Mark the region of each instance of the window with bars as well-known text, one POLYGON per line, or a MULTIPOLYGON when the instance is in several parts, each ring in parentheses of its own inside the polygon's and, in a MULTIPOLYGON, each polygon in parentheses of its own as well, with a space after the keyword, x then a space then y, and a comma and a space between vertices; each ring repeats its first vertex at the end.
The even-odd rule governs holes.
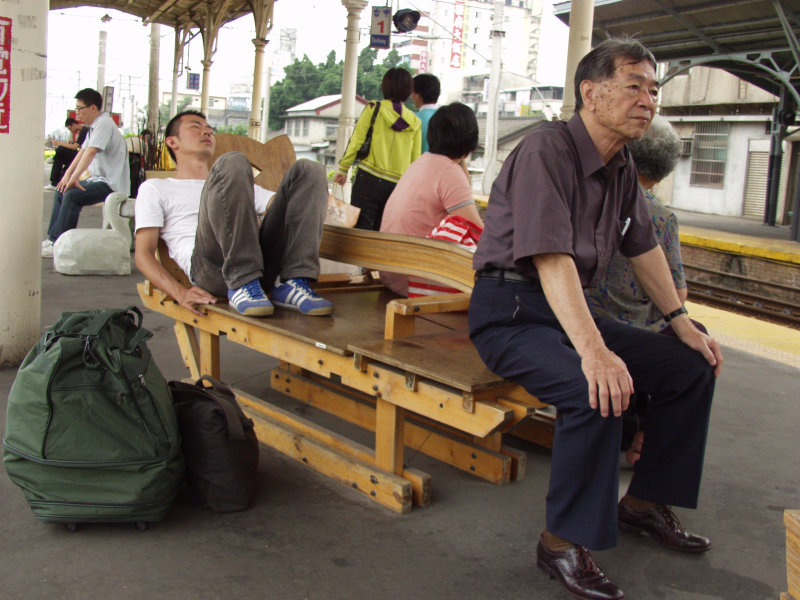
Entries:
POLYGON ((692 159, 690 181, 690 185, 704 187, 723 188, 724 174, 727 157, 727 146, 729 130, 729 124, 722 122, 711 122, 709 123, 698 123, 695 128, 692 149, 692 159))

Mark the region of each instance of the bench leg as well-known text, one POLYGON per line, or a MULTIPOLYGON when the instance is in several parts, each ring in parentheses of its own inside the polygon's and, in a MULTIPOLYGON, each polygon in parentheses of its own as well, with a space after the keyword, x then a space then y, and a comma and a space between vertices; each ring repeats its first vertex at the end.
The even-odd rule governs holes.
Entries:
POLYGON ((199 330, 185 323, 177 321, 174 330, 183 359, 190 372, 191 377, 196 380, 203 375, 210 375, 216 378, 220 378, 219 336, 205 331, 199 330))
POLYGON ((200 356, 200 373, 203 375, 210 375, 215 378, 220 379, 220 364, 219 341, 219 336, 205 331, 199 330, 197 332, 199 340, 200 356))
POLYGON ((404 410, 378 396, 376 408, 375 447, 376 465, 383 469, 396 474, 403 474, 404 428, 404 410))
POLYGON ((194 328, 177 320, 174 326, 174 331, 184 363, 190 371, 190 375, 193 380, 197 380, 201 376, 200 369, 200 350, 194 328))

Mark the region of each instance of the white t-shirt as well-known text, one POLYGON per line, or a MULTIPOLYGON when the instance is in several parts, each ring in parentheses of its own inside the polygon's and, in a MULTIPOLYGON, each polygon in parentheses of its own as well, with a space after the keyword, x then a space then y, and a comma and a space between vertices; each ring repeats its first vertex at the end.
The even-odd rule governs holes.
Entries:
POLYGON ((90 176, 89 181, 105 181, 113 191, 128 194, 130 190, 130 171, 127 146, 124 138, 108 113, 104 112, 99 114, 90 126, 88 135, 83 145, 84 148, 89 147, 97 148, 98 151, 88 168, 90 176))
MULTIPOLYGON (((191 271, 191 261, 195 240, 201 195, 206 180, 165 178, 147 180, 140 186, 135 204, 135 218, 136 230, 152 227, 160 228, 160 237, 164 239, 170 256, 188 276, 191 271)), ((263 214, 267 207, 270 199, 275 193, 254 184, 256 214, 263 214)))

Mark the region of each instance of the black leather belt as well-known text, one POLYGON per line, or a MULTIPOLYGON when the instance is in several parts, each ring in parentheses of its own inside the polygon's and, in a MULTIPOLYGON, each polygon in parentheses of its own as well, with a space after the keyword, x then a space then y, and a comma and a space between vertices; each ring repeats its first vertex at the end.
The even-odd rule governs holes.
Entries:
POLYGON ((509 270, 494 268, 489 268, 476 272, 475 279, 490 279, 512 281, 516 283, 525 283, 541 290, 541 284, 539 279, 534 277, 509 270))

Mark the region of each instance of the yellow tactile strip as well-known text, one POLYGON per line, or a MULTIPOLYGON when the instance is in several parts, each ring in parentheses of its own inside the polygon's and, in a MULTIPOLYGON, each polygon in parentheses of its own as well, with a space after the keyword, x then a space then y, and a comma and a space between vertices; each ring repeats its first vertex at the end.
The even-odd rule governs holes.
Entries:
POLYGON ((789 365, 800 369, 800 330, 792 329, 692 302, 687 302, 686 306, 692 318, 704 324, 712 335, 723 345, 789 365))
POLYGON ((749 256, 753 256, 772 260, 800 265, 800 242, 781 240, 768 239, 713 230, 690 226, 680 226, 680 242, 684 244, 749 256))

